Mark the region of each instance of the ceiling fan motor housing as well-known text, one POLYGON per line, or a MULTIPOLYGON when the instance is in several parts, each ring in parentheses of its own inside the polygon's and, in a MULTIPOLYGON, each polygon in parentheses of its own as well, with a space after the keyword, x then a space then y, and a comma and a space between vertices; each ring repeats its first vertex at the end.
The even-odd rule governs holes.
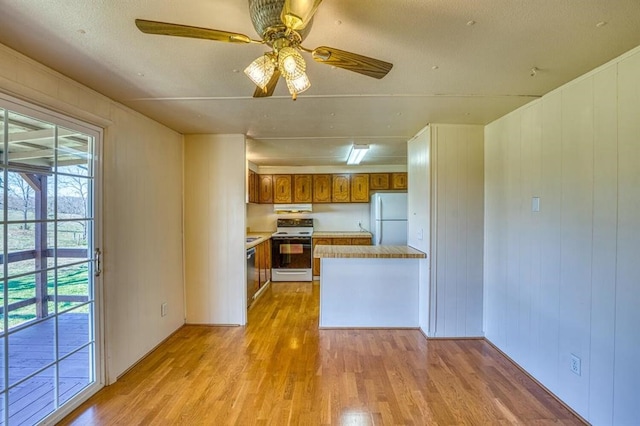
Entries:
MULTIPOLYGON (((279 33, 283 34, 287 31, 281 19, 281 13, 286 0, 248 0, 251 20, 256 31, 267 43, 278 37, 273 35, 279 33)), ((311 20, 308 25, 301 31, 296 31, 300 38, 300 40, 304 40, 312 25, 311 20)))

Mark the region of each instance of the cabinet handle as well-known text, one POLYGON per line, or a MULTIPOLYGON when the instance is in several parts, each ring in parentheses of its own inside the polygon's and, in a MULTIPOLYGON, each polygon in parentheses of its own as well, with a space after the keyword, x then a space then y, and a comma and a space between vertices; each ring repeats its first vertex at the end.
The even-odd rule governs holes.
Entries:
POLYGON ((358 191, 362 191, 362 186, 360 183, 358 186, 358 191))

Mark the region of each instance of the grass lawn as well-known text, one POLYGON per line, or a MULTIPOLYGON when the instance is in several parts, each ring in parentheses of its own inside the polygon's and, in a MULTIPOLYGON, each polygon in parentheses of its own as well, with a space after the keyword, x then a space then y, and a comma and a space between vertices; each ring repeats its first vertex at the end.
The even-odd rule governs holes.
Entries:
MULTIPOLYGON (((35 261, 32 259, 8 264, 8 277, 6 281, 0 279, 0 290, 6 282, 7 288, 7 305, 35 297, 35 261), (22 274, 29 274, 16 277, 22 274)), ((72 258, 68 259, 58 259, 57 280, 57 296, 89 296, 89 272, 87 263, 74 266, 61 266, 66 263, 79 262, 82 258, 72 258)), ((53 221, 47 226, 48 241, 47 245, 52 249, 55 245, 56 240, 53 235, 57 236, 57 247, 64 248, 87 248, 87 242, 82 239, 83 231, 82 222, 58 222, 57 233, 53 221)), ((7 244, 9 253, 35 249, 35 223, 12 223, 0 225, 6 228, 7 244)), ((36 318, 36 304, 9 311, 8 324, 10 328, 36 318)), ((49 296, 56 296, 56 272, 52 270, 47 273, 48 291, 49 296)), ((58 303, 57 311, 66 310, 81 303, 64 301, 58 303)), ((8 211, 10 221, 22 220, 19 212, 8 211)), ((56 312, 55 302, 51 301, 47 303, 49 316, 56 312)), ((4 302, 4 292, 0 291, 0 307, 4 302)), ((83 307, 74 312, 88 312, 89 307, 83 307)), ((4 327, 2 314, 0 314, 0 330, 4 327)), ((49 267, 53 266, 54 258, 49 258, 49 267)), ((0 243, 4 236, 5 232, 0 232, 0 243)), ((0 264, 0 278, 4 274, 0 264)))

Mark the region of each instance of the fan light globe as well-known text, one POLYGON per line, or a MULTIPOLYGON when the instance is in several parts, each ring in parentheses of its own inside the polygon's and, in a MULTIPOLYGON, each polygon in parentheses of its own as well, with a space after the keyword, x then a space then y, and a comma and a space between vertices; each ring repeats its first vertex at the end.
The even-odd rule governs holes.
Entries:
POLYGON ((310 81, 305 73, 302 73, 300 77, 294 79, 290 79, 286 78, 287 88, 288 86, 289 91, 292 95, 296 95, 305 91, 310 88, 311 84, 310 81))
POLYGON ((243 72, 259 87, 265 90, 268 83, 273 75, 275 70, 275 66, 272 60, 267 55, 263 55, 252 62, 243 72))
POLYGON ((281 72, 286 79, 296 79, 303 75, 306 69, 306 64, 302 56, 295 48, 289 47, 284 47, 278 51, 278 66, 281 72))

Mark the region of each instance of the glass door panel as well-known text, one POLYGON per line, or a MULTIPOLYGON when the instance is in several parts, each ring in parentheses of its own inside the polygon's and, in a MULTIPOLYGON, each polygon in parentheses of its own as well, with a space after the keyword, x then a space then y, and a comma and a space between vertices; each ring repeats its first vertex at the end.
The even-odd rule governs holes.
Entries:
POLYGON ((76 403, 80 394, 88 394, 102 386, 101 365, 98 334, 95 266, 93 255, 96 249, 95 220, 95 144, 100 135, 99 130, 0 97, 0 188, 0 424, 31 424, 39 422, 56 412, 64 404, 76 403))

